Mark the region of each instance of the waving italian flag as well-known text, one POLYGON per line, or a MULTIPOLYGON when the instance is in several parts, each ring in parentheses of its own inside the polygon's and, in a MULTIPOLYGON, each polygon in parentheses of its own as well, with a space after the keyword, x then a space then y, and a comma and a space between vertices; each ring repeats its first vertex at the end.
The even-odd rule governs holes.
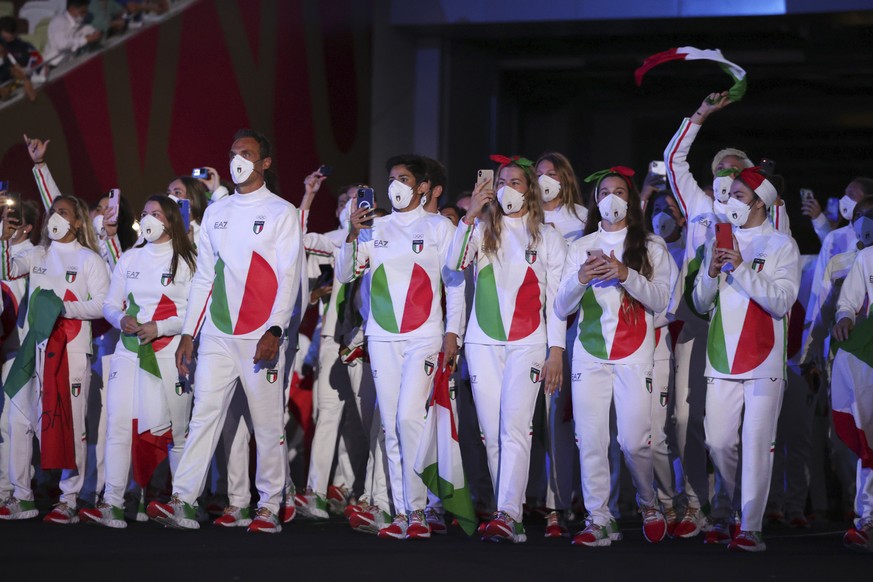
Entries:
POLYGON ((832 369, 831 401, 834 426, 838 435, 852 451, 857 454, 865 468, 873 468, 873 319, 867 319, 857 324, 849 339, 836 345, 837 350, 832 369))
POLYGON ((440 498, 445 509, 453 514, 467 535, 473 535, 477 526, 477 520, 471 499, 469 487, 464 474, 456 424, 449 392, 451 369, 443 369, 443 353, 440 352, 434 382, 434 388, 414 466, 415 472, 421 477, 428 489, 440 498))
POLYGON ((671 48, 666 51, 652 55, 646 58, 642 66, 635 71, 635 79, 637 86, 641 85, 643 76, 651 69, 665 62, 677 60, 707 60, 715 62, 729 75, 733 78, 734 84, 728 91, 730 101, 738 101, 743 97, 747 89, 746 74, 745 70, 734 63, 725 59, 720 50, 716 49, 700 49, 693 47, 671 48))

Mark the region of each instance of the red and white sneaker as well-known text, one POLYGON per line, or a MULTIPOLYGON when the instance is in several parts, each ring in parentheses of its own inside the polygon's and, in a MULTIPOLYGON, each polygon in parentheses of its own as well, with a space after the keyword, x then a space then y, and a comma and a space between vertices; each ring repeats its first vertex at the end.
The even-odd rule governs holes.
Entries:
POLYGON ((425 517, 430 528, 431 533, 438 535, 446 535, 448 531, 443 515, 438 512, 437 510, 432 507, 427 507, 424 511, 425 517))
POLYGON ((75 507, 71 507, 64 502, 58 502, 53 508, 50 513, 43 518, 43 522, 67 525, 79 523, 79 517, 76 511, 75 507))
POLYGON ((363 533, 378 535, 382 529, 388 527, 391 523, 391 517, 388 513, 381 510, 378 506, 368 505, 350 516, 349 523, 353 530, 363 533))
POLYGON ((407 539, 429 539, 431 536, 431 529, 424 510, 417 510, 410 513, 406 535, 407 539))
POLYGON ((406 539, 407 536, 408 522, 406 514, 399 514, 395 515, 391 523, 385 527, 381 528, 378 533, 378 537, 384 539, 406 539))
POLYGON ((728 525, 724 520, 715 520, 712 524, 710 529, 706 533, 704 539, 704 544, 726 544, 730 542, 732 538, 728 525))
POLYGON ((90 509, 86 508, 79 510, 78 514, 80 519, 83 523, 92 523, 119 529, 128 527, 127 525, 122 508, 117 506, 111 506, 105 503, 100 503, 95 507, 90 509))
POLYGON ((701 515, 700 508, 691 506, 687 506, 684 511, 681 519, 675 526, 671 537, 687 539, 697 536, 701 531, 701 515))
POLYGON ((19 520, 32 519, 38 516, 38 511, 33 500, 20 500, 10 496, 9 498, 0 503, 0 519, 5 520, 19 520))
POLYGON ((213 521, 214 525, 226 527, 244 527, 249 526, 252 522, 250 510, 248 507, 240 508, 229 504, 223 511, 222 515, 213 521))
POLYGON ((570 533, 564 522, 562 515, 557 511, 551 511, 546 517, 546 521, 547 523, 544 537, 550 539, 555 539, 570 538, 570 533))
POLYGON ((278 516, 265 507, 261 507, 256 510, 255 517, 248 527, 247 531, 253 533, 281 533, 282 527, 278 520, 278 516))
POLYGON ((350 519, 352 514, 362 512, 368 505, 368 501, 362 498, 355 503, 348 503, 343 510, 343 514, 345 518, 350 519))
POLYGON ((612 541, 606 527, 597 525, 593 521, 589 521, 586 525, 585 529, 579 532, 573 537, 572 545, 582 545, 590 547, 605 547, 611 545, 612 541))
POLYGON ((740 531, 736 537, 729 543, 728 548, 731 551, 762 552, 766 550, 766 545, 762 538, 761 532, 744 531, 740 531))
POLYGON ((675 508, 671 506, 663 509, 663 515, 666 522, 666 535, 671 539, 675 537, 675 531, 679 523, 679 519, 677 514, 675 508))
POLYGON ((652 543, 658 543, 663 540, 666 535, 667 529, 667 524, 663 514, 657 507, 652 506, 650 507, 641 507, 640 509, 643 519, 643 532, 646 540, 652 543))
POLYGON ((869 553, 873 552, 873 519, 868 519, 861 522, 858 526, 850 528, 844 535, 843 540, 844 547, 857 552, 869 553))
POLYGON ((337 515, 344 514, 344 509, 348 503, 350 495, 349 491, 344 485, 338 486, 330 485, 328 488, 326 497, 330 513, 337 515))
POLYGON ((491 541, 495 542, 508 541, 515 543, 522 543, 526 542, 526 532, 522 522, 517 522, 504 511, 498 511, 496 517, 489 522, 484 531, 485 535, 483 540, 491 541))

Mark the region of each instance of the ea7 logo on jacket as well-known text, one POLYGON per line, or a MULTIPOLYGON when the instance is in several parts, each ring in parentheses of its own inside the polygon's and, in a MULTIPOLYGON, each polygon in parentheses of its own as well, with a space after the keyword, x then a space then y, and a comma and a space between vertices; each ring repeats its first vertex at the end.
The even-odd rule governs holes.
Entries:
POLYGON ((700 216, 696 218, 691 222, 699 224, 708 229, 712 226, 713 222, 712 220, 704 216, 700 216))
POLYGON ((32 270, 33 274, 44 274, 47 272, 47 268, 42 266, 34 266, 32 270))
POLYGON ((537 258, 537 251, 535 250, 526 250, 525 253, 525 259, 527 263, 532 265, 536 262, 537 258))
POLYGON ((412 249, 414 253, 418 254, 422 251, 424 247, 424 243, 423 239, 417 239, 412 241, 412 249))
POLYGON ((264 216, 257 216, 253 224, 253 231, 255 235, 259 234, 263 231, 266 217, 264 216))
POLYGON ((135 280, 139 278, 140 272, 137 272, 128 270, 127 272, 126 270, 126 278, 129 279, 133 279, 135 280))
POLYGON ((228 221, 216 221, 214 224, 213 228, 216 230, 221 229, 227 229, 228 221))
POLYGON ((74 283, 77 277, 77 272, 78 271, 70 269, 72 270, 67 270, 65 278, 66 281, 71 284, 74 283))
POLYGON ((389 241, 385 240, 381 240, 375 239, 377 240, 373 240, 374 247, 377 248, 384 248, 388 246, 389 241))

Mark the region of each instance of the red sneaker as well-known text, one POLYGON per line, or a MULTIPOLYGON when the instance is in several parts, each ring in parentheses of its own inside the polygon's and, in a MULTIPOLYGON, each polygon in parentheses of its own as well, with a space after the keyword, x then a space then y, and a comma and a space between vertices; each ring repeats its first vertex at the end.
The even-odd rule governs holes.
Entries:
POLYGON ((667 529, 667 523, 661 511, 656 507, 644 507, 640 508, 643 518, 643 532, 646 540, 652 543, 658 543, 663 540, 666 535, 667 529))

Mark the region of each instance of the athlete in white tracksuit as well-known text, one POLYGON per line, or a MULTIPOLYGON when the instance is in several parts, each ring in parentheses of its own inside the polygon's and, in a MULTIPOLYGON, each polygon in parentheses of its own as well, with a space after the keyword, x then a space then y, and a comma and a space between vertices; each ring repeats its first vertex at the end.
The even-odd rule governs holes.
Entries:
POLYGON ((671 288, 669 254, 661 238, 647 235, 638 194, 630 179, 633 171, 617 166, 588 178, 598 180, 589 214, 588 234, 570 246, 555 307, 560 316, 569 316, 579 310, 579 334, 573 357, 572 377, 574 418, 582 472, 583 496, 588 515, 586 528, 573 539, 576 544, 602 546, 619 537, 608 506, 610 479, 607 459, 609 442, 609 411, 614 399, 620 445, 637 491, 637 501, 644 518, 644 533, 650 542, 659 542, 667 532, 664 518, 657 507, 651 449, 651 404, 653 359, 655 344, 654 314, 667 309, 671 288), (639 261, 632 269, 623 262, 639 261))
POLYGON ((787 316, 797 297, 800 283, 799 251, 792 237, 776 232, 767 219, 767 209, 777 198, 776 188, 755 169, 745 169, 732 184, 726 210, 733 227, 734 249, 715 249, 715 240, 706 246, 703 264, 695 282, 693 297, 696 311, 710 314, 706 367, 707 386, 705 427, 707 447, 724 483, 734 510, 741 511, 741 532, 729 543, 732 550, 761 551, 766 547, 760 535, 771 475, 773 450, 785 383, 787 316))
MULTIPOLYGON (((15 360, 35 358, 35 365, 21 368, 31 375, 11 398, 9 422, 12 448, 9 477, 14 489, 13 496, 0 510, 1 519, 22 519, 36 516, 31 483, 32 436, 36 435, 42 442, 44 429, 43 419, 66 414, 66 404, 58 406, 62 391, 70 391, 71 445, 65 437, 55 443, 71 450, 61 461, 64 469, 60 482, 61 498, 45 521, 65 524, 79 521, 75 509, 85 472, 85 416, 90 374, 89 357, 91 350, 91 320, 102 316, 102 302, 109 285, 109 271, 96 251, 96 242, 84 201, 62 195, 53 201, 46 229, 49 240, 13 257, 6 242, 15 226, 11 220, 6 220, 0 280, 29 276, 28 312, 24 319, 22 347, 15 360), (34 307, 34 297, 46 298, 46 291, 62 302, 62 310, 52 329, 52 336, 65 344, 67 366, 59 368, 56 382, 57 400, 45 400, 41 397, 51 385, 44 373, 47 344, 30 335, 34 323, 44 306, 34 307)), ((4 388, 8 396, 11 388, 8 376, 4 388)))
POLYGON ((483 434, 498 512, 483 531, 485 539, 505 539, 517 542, 527 541, 521 517, 529 470, 532 424, 536 400, 543 381, 548 394, 560 388, 566 329, 565 319, 555 315, 553 306, 566 253, 566 243, 554 227, 543 224, 539 187, 535 181, 531 162, 522 160, 501 165, 495 195, 490 184, 482 182, 476 185, 470 210, 456 229, 446 262, 452 269, 463 270, 473 263, 476 277, 474 303, 465 338, 465 349, 480 428, 483 434), (489 248, 489 235, 494 246, 489 248))
POLYGON ((257 447, 256 485, 260 495, 256 517, 248 529, 272 534, 282 530, 277 516, 284 493, 288 470, 285 437, 286 398, 282 378, 284 352, 280 340, 288 326, 300 288, 301 236, 298 212, 294 206, 269 191, 262 177, 271 164, 268 141, 259 134, 246 130, 238 133, 232 147, 231 174, 237 185, 237 193, 207 207, 198 245, 197 269, 192 284, 177 360, 181 374, 186 376, 193 351, 193 336, 201 330, 195 381, 195 399, 187 443, 173 480, 174 496, 169 504, 150 503, 148 511, 151 518, 174 527, 196 528, 193 504, 203 489, 209 467, 237 380, 241 381, 249 405, 257 447))
MULTIPOLYGON (((138 433, 145 438, 165 437, 157 443, 167 447, 171 475, 176 471, 182 453, 188 428, 192 396, 190 387, 180 378, 175 365, 175 352, 185 316, 195 258, 192 245, 187 237, 177 205, 166 196, 153 196, 146 202, 140 221, 141 231, 147 243, 124 253, 115 268, 103 308, 104 317, 122 334, 111 360, 107 390, 107 426, 105 464, 106 483, 102 502, 94 508, 80 511, 80 518, 111 527, 126 527, 122 505, 131 467, 132 445, 138 433)), ((141 479, 146 481, 151 475, 142 475, 141 479)))
MULTIPOLYGON (((547 472, 545 486, 545 507, 553 511, 547 517, 546 537, 568 537, 569 531, 564 523, 564 512, 569 509, 574 486, 575 469, 577 460, 573 427, 570 382, 570 373, 573 345, 576 338, 576 326, 571 324, 567 326, 564 357, 563 382, 562 390, 554 391, 546 401, 547 429, 547 472)), ((535 166, 543 202, 544 222, 553 226, 569 245, 583 236, 589 210, 580 204, 581 198, 575 173, 568 159, 562 153, 548 152, 539 157, 535 166)))
POLYGON ((390 200, 396 211, 386 217, 372 219, 372 240, 358 240, 361 222, 369 217, 367 210, 359 208, 352 214, 350 232, 336 260, 339 281, 347 284, 370 269, 370 316, 366 324, 366 335, 385 439, 395 516, 392 524, 380 531, 379 536, 393 538, 428 538, 431 533, 423 512, 427 503, 426 486, 414 471, 414 463, 424 424, 424 411, 441 347, 450 361, 455 355, 464 309, 464 277, 445 268, 445 258, 452 235, 452 224, 447 218, 427 213, 419 203, 425 188, 426 165, 419 156, 399 156, 388 161, 390 200), (445 339, 443 331, 444 320, 440 302, 444 282, 446 289, 446 316, 445 339))
MULTIPOLYGON (((860 456, 857 462, 855 507, 856 517, 853 526, 844 536, 844 545, 850 549, 873 552, 873 439, 873 406, 870 401, 871 387, 873 383, 873 370, 869 356, 863 357, 861 349, 850 350, 845 345, 838 351, 834 360, 832 372, 832 386, 834 421, 842 439, 846 435, 851 435, 848 440, 854 442, 853 450, 860 456), (837 402, 838 394, 842 402, 837 402)), ((833 335, 836 341, 860 340, 861 330, 856 330, 860 322, 870 317, 870 299, 873 294, 873 213, 868 210, 860 217, 856 217, 853 225, 863 249, 859 251, 843 283, 836 306, 835 324, 833 335)))
MULTIPOLYGON (((706 388, 704 368, 708 323, 706 315, 695 310, 691 300, 691 290, 702 260, 704 245, 715 237, 715 223, 726 221, 724 208, 731 179, 730 175, 718 176, 731 170, 736 172, 753 165, 744 152, 730 148, 719 151, 712 161, 714 199, 707 194, 691 174, 687 158, 700 128, 709 115, 722 109, 730 103, 724 93, 709 95, 690 118, 685 118, 665 150, 664 157, 668 182, 686 222, 686 251, 680 269, 679 284, 674 294, 676 319, 683 323, 674 351, 675 367, 675 384, 674 411, 677 448, 684 472, 685 512, 674 533, 678 537, 686 538, 698 535, 705 522, 701 509, 708 506, 710 497, 703 423, 706 388)), ((771 207, 771 221, 778 232, 788 232, 789 225, 784 203, 771 207)), ((727 518, 728 508, 713 507, 713 511, 721 518, 727 518)))

